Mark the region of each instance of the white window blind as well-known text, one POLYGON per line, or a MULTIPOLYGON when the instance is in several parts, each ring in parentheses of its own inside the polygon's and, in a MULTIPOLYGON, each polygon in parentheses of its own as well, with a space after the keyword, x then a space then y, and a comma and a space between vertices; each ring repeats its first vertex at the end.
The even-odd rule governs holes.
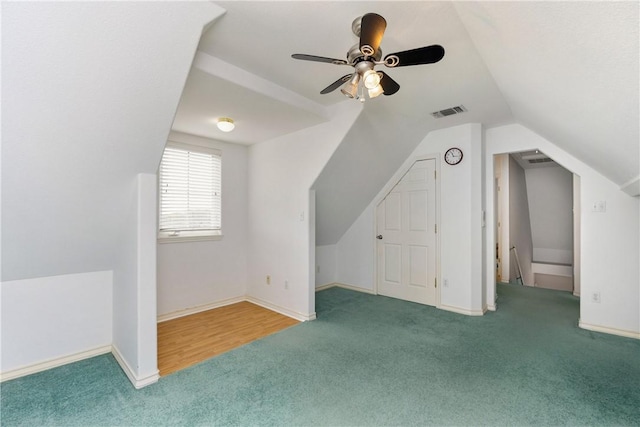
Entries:
POLYGON ((159 237, 180 237, 217 235, 221 234, 221 156, 219 151, 196 146, 187 148, 176 144, 168 144, 163 155, 159 172, 159 237))

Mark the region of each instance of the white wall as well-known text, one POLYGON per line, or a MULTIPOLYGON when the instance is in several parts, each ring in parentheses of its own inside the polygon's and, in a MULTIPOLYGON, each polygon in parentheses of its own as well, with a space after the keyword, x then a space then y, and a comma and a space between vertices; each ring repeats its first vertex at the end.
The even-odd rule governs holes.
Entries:
MULTIPOLYGON (((137 365, 135 373, 137 381, 133 386, 140 387, 159 380, 159 373, 157 365, 157 263, 156 238, 158 229, 157 220, 157 175, 151 174, 138 174, 137 179, 137 266, 137 287, 138 299, 137 316, 138 320, 137 343, 139 351, 137 365)), ((118 306, 114 300, 114 309, 118 306)))
MULTIPOLYGON (((522 280, 525 286, 534 286, 534 280, 531 265, 533 253, 531 226, 529 212, 528 197, 524 171, 520 165, 510 156, 509 159, 509 249, 515 246, 522 274, 522 280)), ((519 275, 515 255, 513 250, 510 251, 510 281, 514 283, 519 275)))
POLYGON ((375 242, 374 215, 374 200, 369 204, 341 237, 335 245, 317 246, 316 251, 316 263, 321 266, 321 271, 316 276, 316 286, 334 282, 375 292, 374 261, 375 254, 373 250, 375 242), (329 268, 333 274, 332 279, 329 283, 328 277, 323 275, 323 270, 329 268), (331 263, 329 267, 324 266, 331 263))
POLYGON ((485 165, 484 161, 485 149, 484 135, 482 125, 477 123, 468 125, 470 136, 469 160, 471 161, 470 182, 471 199, 469 217, 471 232, 470 252, 471 260, 470 266, 471 276, 470 286, 471 296, 471 302, 470 306, 473 314, 482 314, 489 308, 485 295, 485 282, 486 268, 484 262, 484 249, 486 242, 485 224, 486 220, 485 213, 485 203, 486 185, 483 178, 485 174, 485 165))
POLYGON ((529 205, 533 251, 533 261, 566 264, 572 265, 573 261, 573 174, 562 167, 557 166, 553 167, 525 169, 525 175, 529 205))
POLYGON ((112 271, 102 271, 1 282, 1 357, 0 372, 4 373, 32 365, 110 345, 112 340, 112 271))
MULTIPOLYGON (((439 123, 401 114, 389 114, 382 104, 372 102, 364 107, 362 112, 330 159, 313 185, 317 201, 317 218, 316 225, 318 246, 336 244, 336 243, 389 178, 415 148, 433 126, 439 123)), ((456 117, 451 117, 452 120, 461 120, 456 117)))
POLYGON ((581 192, 580 177, 573 173, 573 207, 572 205, 573 213, 573 289, 573 294, 577 296, 581 296, 581 239, 581 218, 582 214, 581 209, 581 192))
MULTIPOLYGON (((112 301, 97 291, 93 296, 77 290, 77 301, 69 291, 73 286, 54 278, 113 270, 113 339, 137 380, 153 377, 156 363, 155 338, 155 246, 155 219, 156 215, 155 180, 138 174, 155 173, 203 27, 225 11, 211 2, 15 2, 2 4, 2 79, 2 281, 42 278, 40 283, 55 284, 41 295, 31 294, 29 299, 22 299, 19 294, 2 290, 3 305, 30 314, 46 304, 63 307, 72 300, 100 313, 104 303, 112 301)), ((91 350, 94 343, 78 337, 67 351, 91 350)), ((77 317, 72 310, 58 319, 48 319, 53 325, 72 323, 77 317)), ((17 337, 16 323, 3 324, 3 335, 17 337)), ((26 363, 53 356, 44 348, 41 354, 30 354, 26 363)), ((96 326, 96 334, 102 339, 102 331, 96 326)))
POLYGON ((376 241, 375 236, 374 219, 375 209, 372 201, 367 208, 361 213, 357 219, 340 239, 336 245, 336 282, 375 291, 374 264, 375 254, 374 250, 376 241))
POLYGON ((619 186, 594 172, 590 173, 582 172, 581 177, 581 210, 582 214, 581 219, 581 326, 588 328, 592 325, 634 332, 640 338, 640 203, 640 198, 630 196, 619 190, 619 186), (606 212, 593 212, 591 208, 594 202, 606 201, 606 212), (600 293, 601 303, 593 303, 593 293, 600 293))
POLYGON ((336 245, 324 245, 322 246, 316 246, 315 251, 315 262, 316 268, 315 281, 316 287, 336 282, 336 245))
POLYGON ((301 318, 312 318, 315 314, 315 281, 313 255, 315 251, 315 224, 310 209, 314 204, 309 190, 316 178, 361 111, 361 106, 347 101, 335 106, 331 112, 331 119, 326 123, 249 147, 248 167, 249 173, 248 188, 249 212, 248 223, 249 247, 247 292, 251 297, 281 308, 301 318), (271 285, 266 284, 266 275, 271 275, 271 285))
POLYGON ((7 2, 2 4, 2 79, 2 158, 2 211, 2 281, 113 269, 118 250, 117 241, 124 214, 128 208, 127 187, 138 173, 155 173, 203 27, 225 11, 211 2, 7 2))
POLYGON ((164 243, 158 244, 158 316, 182 310, 215 303, 245 295, 247 290, 247 212, 248 208, 247 193, 247 147, 239 144, 231 144, 177 132, 170 132, 169 141, 208 146, 222 151, 222 220, 223 238, 219 240, 192 242, 164 243))
MULTIPOLYGON (((580 325, 584 327, 640 336, 640 269, 638 261, 640 257, 640 199, 628 196, 615 184, 555 145, 521 125, 509 125, 486 130, 486 153, 487 171, 493 170, 493 154, 539 149, 570 171, 580 176, 581 226, 580 232, 581 284, 580 325), (592 212, 592 205, 600 200, 606 202, 606 212, 592 212), (592 293, 600 293, 601 303, 592 302, 592 293)), ((487 232, 486 254, 492 254, 495 247, 493 228, 494 215, 493 208, 493 187, 487 184, 487 223, 490 228, 487 232)), ((490 267, 493 263, 493 255, 485 258, 487 265, 487 300, 495 298, 495 287, 490 267)), ((487 183, 493 180, 493 174, 488 172, 484 175, 487 183)))
POLYGON ((118 257, 113 275, 113 345, 116 352, 124 358, 124 363, 129 365, 129 372, 137 366, 138 356, 138 339, 137 330, 139 325, 137 313, 139 300, 138 288, 138 182, 135 178, 128 189, 129 209, 123 216, 124 224, 120 231, 118 244, 119 250, 118 257))
POLYGON ((373 216, 374 210, 370 203, 343 235, 336 245, 326 245, 316 247, 316 264, 320 266, 320 272, 316 276, 316 286, 334 282, 371 291, 375 291, 374 274, 374 255, 371 251, 374 245, 374 220, 373 216), (331 277, 328 272, 323 274, 323 270, 330 270, 331 277))
POLYGON ((114 271, 113 290, 113 346, 116 357, 134 386, 139 388, 158 380, 157 358, 156 291, 157 176, 152 174, 139 174, 131 184, 130 199, 131 203, 128 214, 125 218, 125 225, 121 231, 120 244, 121 251, 114 271))
POLYGON ((481 172, 482 150, 481 129, 479 124, 468 124, 430 132, 378 194, 338 243, 336 257, 338 263, 336 281, 370 290, 374 289, 375 241, 374 214, 376 205, 409 168, 416 158, 435 156, 439 159, 437 168, 440 188, 438 231, 440 243, 440 270, 438 274, 441 307, 471 314, 480 314, 484 307, 482 291, 482 239, 481 172), (465 153, 462 162, 455 166, 449 166, 442 159, 445 151, 452 146, 460 148, 465 153))

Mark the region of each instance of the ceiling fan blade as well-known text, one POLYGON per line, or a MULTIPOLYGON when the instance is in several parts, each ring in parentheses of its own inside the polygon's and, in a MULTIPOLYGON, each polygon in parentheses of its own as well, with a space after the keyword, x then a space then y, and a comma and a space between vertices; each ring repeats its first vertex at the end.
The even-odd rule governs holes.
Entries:
POLYGON ((379 47, 386 28, 386 20, 380 15, 373 13, 368 13, 363 16, 361 20, 360 39, 359 47, 362 53, 367 56, 374 56, 376 52, 378 52, 379 47))
POLYGON ((337 80, 327 87, 320 92, 322 94, 326 94, 331 92, 335 90, 339 87, 344 83, 350 80, 352 74, 349 74, 344 76, 337 80))
POLYGON ((378 71, 382 76, 380 83, 383 89, 383 94, 389 96, 387 95, 392 95, 396 93, 400 89, 400 85, 398 83, 385 73, 381 71, 378 71))
POLYGON ((311 55, 305 54, 291 54, 292 58, 300 60, 312 61, 317 62, 329 63, 337 65, 348 65, 347 61, 339 59, 330 58, 311 55))
POLYGON ((389 67, 398 67, 416 65, 435 63, 439 61, 444 57, 445 51, 443 47, 439 45, 431 45, 433 46, 428 46, 405 51, 390 54, 385 56, 384 61, 385 65, 389 67))

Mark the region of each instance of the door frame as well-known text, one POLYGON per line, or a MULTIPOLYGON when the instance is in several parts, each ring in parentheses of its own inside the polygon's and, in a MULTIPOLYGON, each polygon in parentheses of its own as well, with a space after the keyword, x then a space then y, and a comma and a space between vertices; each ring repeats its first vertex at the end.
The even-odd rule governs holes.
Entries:
POLYGON ((501 282, 507 283, 511 280, 510 273, 510 259, 509 236, 510 219, 508 214, 509 204, 509 154, 504 153, 494 154, 494 173, 499 181, 500 185, 500 189, 494 186, 494 210, 495 214, 494 225, 496 232, 496 242, 499 247, 501 259, 501 282), (502 222, 498 228, 498 221, 502 222))
POLYGON ((425 160, 434 160, 436 176, 435 185, 435 221, 438 231, 435 235, 435 245, 436 249, 435 264, 436 289, 435 302, 435 308, 441 308, 441 299, 440 256, 441 252, 440 243, 440 234, 441 230, 440 223, 440 181, 441 177, 440 166, 440 153, 432 153, 434 154, 421 155, 412 157, 406 160, 396 172, 388 181, 376 197, 373 204, 373 227, 372 231, 373 243, 373 261, 374 294, 379 295, 378 290, 378 277, 377 242, 375 238, 378 228, 378 224, 377 211, 378 207, 395 186, 409 171, 415 162, 425 160))

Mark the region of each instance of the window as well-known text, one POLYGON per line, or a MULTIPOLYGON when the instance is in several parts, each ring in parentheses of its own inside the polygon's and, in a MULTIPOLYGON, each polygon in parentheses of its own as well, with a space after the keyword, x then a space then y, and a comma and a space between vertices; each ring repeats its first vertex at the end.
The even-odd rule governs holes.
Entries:
POLYGON ((221 238, 222 234, 221 223, 221 151, 205 147, 169 142, 164 152, 159 169, 159 239, 164 242, 175 241, 203 240, 221 238))

